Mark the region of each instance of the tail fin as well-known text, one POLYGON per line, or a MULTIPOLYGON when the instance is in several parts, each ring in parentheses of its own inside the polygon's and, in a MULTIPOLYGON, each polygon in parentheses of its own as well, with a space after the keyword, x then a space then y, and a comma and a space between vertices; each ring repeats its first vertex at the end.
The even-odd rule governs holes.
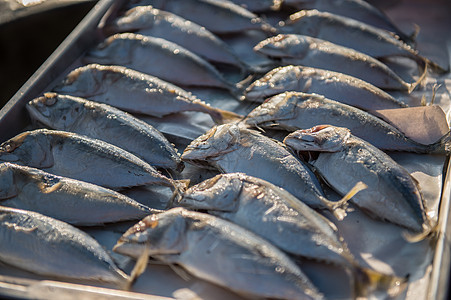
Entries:
POLYGON ((213 108, 208 112, 215 123, 219 125, 219 124, 232 123, 230 122, 240 121, 245 117, 233 112, 216 108, 213 108))
POLYGON ((366 298, 373 293, 378 291, 382 291, 387 294, 392 298, 398 296, 407 286, 407 278, 402 278, 392 275, 383 274, 373 270, 366 268, 359 267, 355 267, 354 273, 355 277, 355 297, 360 298, 362 297, 366 298))
POLYGON ((148 264, 149 258, 149 248, 147 245, 137 260, 126 283, 124 287, 125 290, 130 291, 131 287, 135 281, 146 269, 148 264))
POLYGON ((416 82, 412 83, 411 82, 408 87, 408 91, 409 95, 414 89, 415 91, 416 87, 422 84, 426 78, 428 71, 428 65, 427 61, 423 60, 423 64, 421 66, 423 70, 421 74, 419 78, 416 82))
POLYGON ((172 207, 174 202, 179 202, 182 196, 188 187, 189 187, 190 181, 189 179, 184 179, 180 180, 173 180, 173 184, 174 190, 172 196, 169 200, 166 208, 170 208, 172 207))
POLYGON ((322 200, 324 205, 330 210, 331 210, 335 217, 339 220, 343 220, 346 215, 347 215, 346 210, 348 205, 348 201, 360 191, 366 189, 368 186, 364 183, 360 181, 341 199, 342 200, 336 201, 330 201, 326 199, 322 200))

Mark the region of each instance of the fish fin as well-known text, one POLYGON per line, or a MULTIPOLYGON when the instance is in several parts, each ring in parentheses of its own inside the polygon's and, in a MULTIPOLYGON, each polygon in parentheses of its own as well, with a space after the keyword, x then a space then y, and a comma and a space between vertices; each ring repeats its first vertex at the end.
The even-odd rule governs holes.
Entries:
POLYGON ((219 109, 214 109, 210 114, 211 117, 216 124, 222 124, 240 121, 245 117, 243 116, 230 111, 219 109))
POLYGON ((406 289, 407 285, 408 278, 406 277, 404 278, 393 275, 384 274, 367 268, 356 266, 354 271, 355 281, 354 292, 357 299, 361 298, 365 298, 377 291, 384 291, 391 298, 397 297, 399 295, 406 289))
POLYGON ((167 206, 165 207, 168 209, 174 206, 174 203, 178 203, 181 199, 184 193, 188 188, 190 183, 190 179, 184 179, 180 180, 174 180, 173 182, 174 186, 174 190, 172 195, 168 202, 167 206))
POLYGON ((419 65, 422 70, 422 72, 420 69, 420 74, 421 74, 418 80, 416 82, 408 84, 408 92, 409 94, 419 86, 421 86, 424 82, 428 73, 428 63, 425 61, 424 60, 422 65, 419 65))
POLYGON ((327 208, 331 210, 335 217, 339 220, 343 220, 347 213, 348 201, 356 194, 362 190, 366 189, 368 186, 364 183, 360 181, 354 185, 354 186, 343 198, 338 201, 330 201, 326 199, 323 200, 323 205, 324 203, 327 207, 327 208))
POLYGON ((241 94, 238 99, 240 100, 244 100, 245 98, 244 94, 243 96, 243 92, 258 76, 255 74, 250 74, 245 78, 237 83, 236 84, 236 88, 241 91, 241 94))
POLYGON ((405 231, 402 234, 403 238, 407 241, 411 243, 416 243, 421 241, 427 238, 434 238, 438 236, 440 232, 439 225, 438 221, 434 226, 431 226, 423 225, 423 231, 419 233, 413 233, 405 231))
POLYGON ((128 291, 132 288, 131 287, 137 278, 146 270, 149 260, 149 247, 147 244, 146 246, 141 254, 137 260, 134 267, 133 268, 129 277, 125 284, 124 289, 128 291))
POLYGON ((414 30, 408 37, 408 39, 414 43, 416 42, 416 39, 421 29, 419 25, 415 23, 412 25, 414 26, 414 30))

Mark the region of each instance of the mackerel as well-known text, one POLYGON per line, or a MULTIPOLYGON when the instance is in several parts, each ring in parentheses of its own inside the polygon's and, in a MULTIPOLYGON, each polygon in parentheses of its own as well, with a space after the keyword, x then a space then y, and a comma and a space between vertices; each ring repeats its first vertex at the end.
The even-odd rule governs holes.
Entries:
POLYGON ((374 110, 407 107, 406 104, 392 97, 392 96, 371 84, 360 79, 340 73, 321 69, 306 67, 289 65, 284 67, 279 67, 272 70, 246 88, 244 95, 245 100, 259 102, 263 102, 265 98, 271 96, 287 91, 294 91, 320 94, 330 99, 334 100, 366 110, 374 110))
POLYGON ((84 226, 99 225, 106 223, 140 219, 152 213, 162 212, 139 203, 132 199, 114 191, 95 185, 72 179, 58 176, 33 168, 4 162, 0 166, 0 193, 1 205, 21 209, 34 211, 74 225, 84 226))
POLYGON ((331 43, 327 41, 303 35, 291 34, 281 34, 267 39, 261 42, 254 47, 254 51, 258 53, 279 61, 283 65, 299 65, 323 69, 338 72, 356 77, 382 89, 398 90, 402 90, 410 92, 421 82, 426 73, 416 82, 412 83, 407 83, 386 65, 380 61, 370 56, 356 50, 331 43))
POLYGON ((143 0, 139 1, 132 1, 131 6, 140 6, 151 5, 155 8, 171 12, 177 15, 200 25, 212 32, 218 34, 223 34, 238 33, 249 30, 260 30, 274 32, 276 29, 265 22, 255 14, 244 8, 230 1, 224 0, 219 1, 215 0, 143 0))
POLYGON ((141 120, 129 114, 108 105, 86 100, 81 98, 53 93, 46 93, 44 96, 36 98, 28 103, 26 107, 32 120, 36 121, 51 129, 67 131, 72 132, 92 138, 101 140, 121 148, 139 157, 154 167, 176 170, 182 170, 184 166, 177 151, 171 143, 155 128, 141 120))
POLYGON ((68 177, 113 189, 119 189, 133 186, 148 185, 160 185, 173 187, 177 184, 172 180, 159 173, 156 169, 134 155, 120 148, 102 141, 77 134, 63 131, 41 129, 32 131, 26 131, 0 144, 0 161, 35 167, 56 175, 68 177))
POLYGON ((186 147, 181 160, 191 163, 216 169, 223 173, 242 172, 248 175, 257 177, 283 188, 308 205, 317 208, 326 208, 335 210, 337 203, 328 201, 325 197, 319 182, 313 173, 306 165, 291 154, 282 144, 263 135, 256 131, 245 128, 237 124, 231 123, 214 127, 205 134, 199 137, 186 147))
POLYGON ((422 195, 418 184, 405 169, 395 162, 390 156, 368 143, 352 135, 348 129, 326 125, 321 125, 305 130, 300 130, 290 134, 285 138, 284 143, 298 153, 306 152, 319 152, 317 156, 311 158, 309 162, 321 175, 338 193, 343 194, 358 181, 362 181, 369 187, 353 197, 351 201, 371 216, 406 228, 415 232, 431 231, 431 225, 426 215, 422 195))
POLYGON ((84 280, 93 280, 114 283, 123 287, 130 278, 118 268, 108 254, 99 243, 86 233, 68 224, 40 214, 35 212, 4 207, 0 207, 0 260, 5 263, 40 275, 69 279, 84 280))
POLYGON ((297 265, 281 251, 264 239, 234 224, 211 215, 191 211, 181 208, 175 208, 161 214, 148 216, 127 231, 119 240, 113 249, 116 252, 137 258, 146 251, 153 257, 168 264, 178 264, 195 276, 227 288, 239 294, 249 297, 287 299, 320 299, 324 298, 297 265))
POLYGON ((391 151, 404 151, 420 153, 425 153, 448 154, 450 146, 450 133, 445 134, 440 140, 432 144, 427 145, 419 143, 411 139, 395 127, 379 118, 362 110, 356 108, 339 102, 328 99, 323 96, 314 94, 307 94, 299 92, 285 92, 272 97, 267 100, 248 114, 244 121, 247 125, 259 128, 268 129, 284 130, 291 132, 302 129, 307 129, 317 125, 325 124, 348 128, 352 134, 370 143, 379 149, 391 151))
POLYGON ((97 64, 91 64, 76 69, 70 72, 61 83, 54 87, 53 91, 64 94, 86 98, 95 101, 104 103, 132 113, 144 114, 156 117, 162 117, 171 114, 186 111, 197 111, 209 114, 216 123, 222 123, 237 116, 233 113, 216 108, 210 106, 191 93, 171 83, 162 80, 156 77, 120 66, 105 66, 97 64))
POLYGON ((172 13, 154 8, 151 6, 138 6, 127 11, 125 15, 115 20, 110 26, 108 30, 115 33, 122 32, 132 32, 148 36, 162 38, 175 43, 212 62, 227 64, 235 66, 245 71, 250 67, 238 57, 231 47, 204 27, 183 18, 172 13))
POLYGON ((179 45, 161 38, 157 38, 131 33, 122 33, 108 37, 105 41, 92 50, 88 52, 84 59, 90 63, 111 64, 124 66, 142 72, 149 74, 178 85, 189 86, 196 86, 213 87, 226 89, 231 91, 235 91, 236 87, 225 79, 221 73, 213 66, 202 58, 179 45))

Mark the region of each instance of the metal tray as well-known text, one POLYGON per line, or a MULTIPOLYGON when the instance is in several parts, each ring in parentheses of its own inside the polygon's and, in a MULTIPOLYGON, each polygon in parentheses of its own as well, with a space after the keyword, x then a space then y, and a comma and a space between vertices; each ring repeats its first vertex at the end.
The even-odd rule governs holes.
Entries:
MULTIPOLYGON (((86 50, 104 40, 98 25, 113 15, 126 1, 101 0, 57 49, 13 97, 0 111, 0 141, 4 141, 14 136, 29 126, 29 119, 24 107, 27 102, 40 95, 62 79, 64 75, 77 66, 81 65, 80 58, 86 50)), ((0 295, 21 298, 56 298, 64 296, 70 296, 98 299, 102 296, 109 299, 127 299, 160 298, 159 296, 150 296, 143 294, 124 292, 111 289, 99 288, 91 286, 60 283, 55 281, 12 277, 0 275, 0 295)), ((451 189, 450 176, 451 167, 446 162, 443 174, 443 181, 439 211, 439 222, 440 232, 437 238, 433 255, 433 260, 425 294, 427 299, 446 299, 448 291, 451 246, 448 241, 451 240, 451 222, 449 218, 451 189)), ((227 299, 228 295, 225 290, 206 287, 201 289, 206 290, 203 296, 227 299)), ((187 292, 171 296, 185 298, 194 295, 187 292)), ((202 297, 202 293, 198 295, 202 297)))

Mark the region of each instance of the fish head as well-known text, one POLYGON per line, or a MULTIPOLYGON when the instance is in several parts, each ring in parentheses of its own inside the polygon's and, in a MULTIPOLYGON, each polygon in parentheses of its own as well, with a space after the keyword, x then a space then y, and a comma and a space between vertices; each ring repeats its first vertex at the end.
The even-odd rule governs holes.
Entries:
POLYGON ((285 57, 300 59, 304 58, 308 52, 309 46, 308 37, 302 35, 288 34, 279 34, 279 35, 272 37, 262 41, 255 46, 254 49, 256 52, 272 58, 287 58, 285 57))
POLYGON ((9 163, 1 163, 0 166, 0 199, 8 199, 14 197, 19 194, 18 193, 18 188, 15 184, 14 167, 16 165, 9 163))
POLYGON ((296 131, 288 135, 284 140, 284 144, 296 151, 307 151, 330 152, 337 152, 341 150, 347 142, 351 135, 350 130, 346 128, 327 125, 318 125, 320 126, 315 126, 309 129, 296 131))
POLYGON ((70 130, 74 124, 79 120, 82 115, 84 104, 83 102, 77 100, 77 98, 69 96, 59 95, 55 93, 45 93, 44 96, 35 99, 29 102, 26 107, 32 119, 41 123, 50 128, 61 130, 70 130))
POLYGON ((53 166, 53 159, 49 137, 47 135, 48 130, 43 129, 24 132, 6 141, 0 145, 0 161, 7 162, 11 162, 22 165, 25 165, 38 168, 48 168, 53 166))
POLYGON ((229 123, 214 127, 204 134, 193 141, 187 146, 182 155, 182 160, 189 161, 195 163, 210 160, 214 160, 214 158, 235 150, 235 146, 239 143, 240 137, 240 130, 239 125, 233 123, 229 123))
POLYGON ((245 119, 245 123, 252 126, 262 126, 269 127, 272 125, 276 126, 282 120, 288 120, 295 119, 297 114, 297 105, 299 101, 303 101, 303 99, 309 96, 306 94, 295 92, 285 92, 267 99, 259 106, 249 113, 245 119))
POLYGON ((206 180, 188 189, 179 203, 180 206, 187 207, 193 209, 201 209, 219 211, 234 211, 237 209, 239 198, 243 185, 242 177, 245 175, 241 173, 230 173, 228 174, 221 174, 206 180))
POLYGON ((70 72, 61 83, 54 87, 52 91, 63 94, 67 94, 75 96, 86 97, 93 96, 105 92, 101 90, 103 77, 101 72, 102 66, 96 64, 92 64, 87 66, 78 68, 70 72))
POLYGON ((118 253, 138 258, 143 251, 147 250, 150 255, 168 255, 181 253, 186 247, 186 234, 187 224, 183 214, 187 211, 182 208, 175 208, 159 214, 153 214, 146 217, 125 232, 118 241, 113 250, 118 253))
POLYGON ((121 34, 116 34, 107 38, 95 48, 87 53, 84 59, 86 61, 92 63, 108 64, 113 63, 119 65, 124 65, 130 63, 134 50, 142 40, 136 38, 137 35, 130 33, 125 33, 121 34))
POLYGON ((246 88, 244 92, 244 97, 246 100, 258 102, 263 102, 262 99, 281 93, 286 91, 295 90, 299 91, 299 83, 301 71, 299 66, 294 66, 290 65, 288 66, 275 68, 267 73, 261 78, 255 81, 246 88))

